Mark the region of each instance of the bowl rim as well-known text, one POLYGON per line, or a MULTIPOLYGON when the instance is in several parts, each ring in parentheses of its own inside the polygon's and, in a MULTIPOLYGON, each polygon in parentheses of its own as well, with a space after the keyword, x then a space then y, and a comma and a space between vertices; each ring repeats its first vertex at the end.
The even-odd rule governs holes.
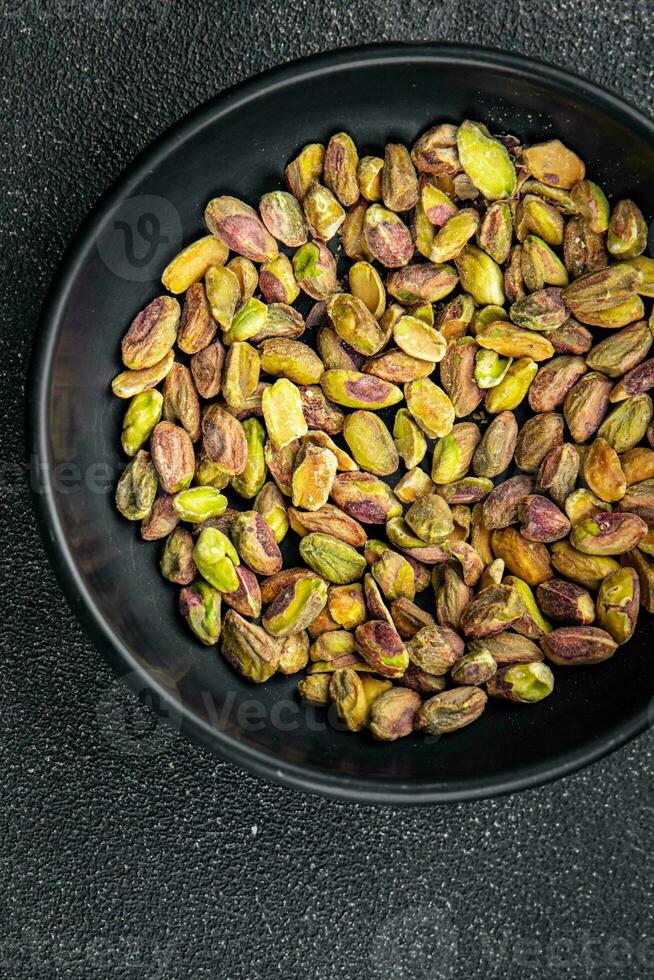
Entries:
POLYGON ((60 262, 45 298, 34 335, 28 369, 27 441, 28 467, 38 466, 40 489, 30 479, 32 500, 43 545, 67 601, 92 642, 135 692, 149 692, 162 718, 194 742, 208 747, 225 759, 271 781, 298 790, 350 802, 396 805, 419 805, 483 799, 541 785, 574 772, 608 755, 644 731, 650 724, 646 707, 582 746, 562 753, 549 763, 521 767, 509 773, 418 785, 321 772, 275 758, 198 718, 172 696, 115 635, 92 598, 68 548, 58 513, 51 476, 48 431, 50 375, 60 316, 81 261, 106 215, 168 153, 170 146, 201 130, 224 114, 247 104, 263 92, 323 73, 359 67, 375 62, 381 66, 408 60, 499 68, 510 74, 565 86, 617 117, 654 144, 654 121, 626 100, 594 82, 543 61, 485 46, 429 42, 384 42, 341 48, 296 59, 254 75, 224 90, 179 119, 141 151, 106 190, 79 227, 60 262))

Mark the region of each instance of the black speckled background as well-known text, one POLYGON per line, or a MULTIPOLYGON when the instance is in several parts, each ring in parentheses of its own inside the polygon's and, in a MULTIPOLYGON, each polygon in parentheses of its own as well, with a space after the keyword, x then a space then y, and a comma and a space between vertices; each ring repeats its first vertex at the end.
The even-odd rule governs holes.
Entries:
POLYGON ((6 542, 0 569, 2 604, 0 699, 0 910, 0 977, 15 980, 38 978, 181 980, 272 978, 434 980, 445 978, 646 978, 654 976, 653 864, 654 860, 653 738, 650 733, 598 765, 553 785, 495 801, 409 811, 340 805, 269 785, 212 757, 167 730, 118 683, 72 617, 45 559, 35 527, 22 466, 23 436, 17 405, 25 389, 25 369, 37 312, 61 254, 89 207, 139 150, 181 115, 227 86, 276 63, 333 47, 386 39, 480 42, 542 57, 611 87, 648 112, 654 110, 652 3, 566 0, 555 5, 461 0, 261 3, 134 0, 8 0, 0 7, 2 303, 0 374, 2 437, 0 509, 6 542))

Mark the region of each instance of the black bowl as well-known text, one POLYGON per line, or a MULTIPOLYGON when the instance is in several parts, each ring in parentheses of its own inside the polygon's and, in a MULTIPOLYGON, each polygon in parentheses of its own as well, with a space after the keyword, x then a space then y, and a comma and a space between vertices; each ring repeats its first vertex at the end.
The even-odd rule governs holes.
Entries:
POLYGON ((303 144, 344 129, 352 133, 363 152, 378 151, 389 138, 410 144, 432 121, 480 118, 493 129, 535 141, 555 135, 581 153, 591 174, 612 196, 634 196, 646 214, 654 214, 654 126, 648 119, 613 95, 553 67, 496 52, 466 47, 394 44, 330 53, 277 68, 224 93, 176 125, 139 157, 86 221, 60 270, 46 304, 34 352, 30 382, 31 445, 37 482, 35 499, 46 544, 67 597, 101 651, 174 725, 233 761, 286 784, 347 799, 409 803, 478 798, 537 784, 577 769, 624 743, 646 727, 654 683, 650 618, 644 615, 629 647, 603 666, 557 672, 555 696, 527 709, 493 702, 477 724, 439 741, 415 736, 387 746, 328 727, 319 711, 308 711, 294 698, 295 678, 276 678, 257 688, 238 678, 215 652, 196 645, 176 611, 176 591, 161 579, 156 568, 159 546, 140 542, 137 530, 118 516, 113 505, 113 486, 121 465, 118 437, 124 404, 111 397, 108 384, 117 370, 120 338, 134 314, 159 292, 158 274, 180 245, 201 235, 203 204, 216 193, 233 193, 251 202, 278 184, 283 166, 303 144))

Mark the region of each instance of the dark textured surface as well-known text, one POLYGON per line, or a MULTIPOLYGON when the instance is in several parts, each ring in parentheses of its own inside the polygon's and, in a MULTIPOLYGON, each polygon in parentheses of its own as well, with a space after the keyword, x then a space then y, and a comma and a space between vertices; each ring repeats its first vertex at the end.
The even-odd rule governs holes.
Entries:
POLYGON ((483 43, 541 56, 614 88, 645 110, 653 111, 650 3, 565 2, 551 9, 526 3, 287 4, 122 3, 111 0, 7 3, 0 27, 4 133, 2 143, 2 356, 0 360, 3 488, 0 505, 10 544, 0 568, 3 602, 1 713, 3 721, 0 977, 17 978, 292 978, 587 977, 648 977, 654 973, 652 739, 650 733, 599 765, 551 786, 501 800, 416 811, 395 811, 334 804, 262 783, 184 742, 133 702, 79 630, 42 555, 20 466, 22 435, 16 416, 35 317, 57 262, 85 212, 133 155, 180 115, 228 85, 277 62, 325 48, 388 38, 457 40, 483 43))

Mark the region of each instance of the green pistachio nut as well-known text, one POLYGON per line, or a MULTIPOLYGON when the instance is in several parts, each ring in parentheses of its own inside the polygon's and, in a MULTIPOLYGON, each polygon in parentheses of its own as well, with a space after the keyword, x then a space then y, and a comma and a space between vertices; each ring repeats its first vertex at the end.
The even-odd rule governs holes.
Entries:
POLYGON ((384 677, 393 678, 398 678, 403 675, 409 664, 409 657, 405 646, 395 628, 391 623, 383 620, 372 620, 355 628, 355 643, 357 652, 374 671, 384 677))
POLYGON ((138 370, 131 370, 123 371, 112 380, 111 385, 113 394, 117 397, 126 399, 153 388, 165 378, 172 368, 174 363, 174 353, 171 349, 161 360, 151 367, 138 370))
POLYGON ((497 414, 501 412, 514 410, 523 400, 538 369, 538 365, 532 358, 524 357, 513 362, 501 383, 488 390, 485 399, 486 410, 491 414, 497 414))
POLYGON ((160 569, 163 576, 169 581, 182 585, 189 585, 195 578, 198 572, 193 556, 193 538, 189 531, 182 527, 176 527, 167 538, 160 559, 160 569))
POLYGON ((607 246, 609 253, 616 258, 626 260, 636 258, 644 252, 647 245, 648 227, 641 211, 633 201, 626 199, 617 202, 612 212, 608 227, 607 246))
POLYGON ((210 646, 217 643, 221 632, 221 594, 201 579, 181 590, 179 601, 180 612, 197 638, 205 645, 210 646))
POLYGON ((273 533, 265 519, 255 511, 247 511, 239 514, 233 524, 231 533, 235 548, 243 561, 257 574, 264 575, 271 575, 279 571, 282 566, 282 557, 273 533))
POLYGON ((263 612, 262 623, 267 632, 276 638, 286 637, 299 632, 310 626, 326 605, 327 599, 327 586, 323 578, 307 576, 294 581, 281 591, 263 612))
POLYGON ((215 528, 207 527, 200 534, 193 549, 193 559, 202 577, 211 585, 220 592, 234 592, 238 587, 239 583, 234 566, 239 564, 239 555, 227 536, 215 528))
POLYGON ((237 276, 230 270, 223 266, 211 266, 207 271, 205 277, 205 284, 206 294, 212 317, 219 323, 223 330, 227 331, 230 327, 240 299, 240 285, 237 276))
POLYGON ((267 262, 278 254, 278 246, 271 234, 267 231, 254 209, 238 199, 227 195, 210 200, 205 209, 205 223, 213 235, 231 250, 254 262, 267 262))
POLYGON ((272 530, 276 540, 279 544, 284 538, 289 528, 287 509, 282 493, 274 482, 268 482, 263 485, 257 494, 252 508, 262 515, 272 530))
POLYGON ((264 447, 266 439, 265 429, 257 418, 247 418, 243 423, 247 446, 247 461, 245 467, 240 474, 232 477, 230 481, 233 488, 240 496, 246 499, 250 499, 258 494, 265 481, 267 470, 264 455, 264 447))
POLYGON ((227 506, 227 498, 211 485, 191 487, 176 494, 173 499, 173 508, 180 519, 193 523, 199 523, 210 518, 218 516, 224 512, 227 506))
POLYGON ((318 532, 305 535, 300 542, 300 552, 307 565, 320 575, 335 584, 348 584, 356 581, 362 576, 366 566, 365 558, 357 552, 354 548, 343 541, 330 535, 318 532))
POLYGON ((132 521, 143 520, 148 514, 154 502, 157 490, 158 478, 150 453, 144 450, 138 450, 121 475, 116 488, 115 501, 118 511, 126 518, 132 521))
POLYGON ((327 503, 332 486, 337 470, 337 459, 334 453, 328 448, 307 444, 298 454, 292 478, 292 499, 294 507, 310 511, 317 511, 327 503))
POLYGON ((433 239, 429 255, 430 260, 435 263, 443 263, 448 262, 456 258, 468 242, 474 237, 479 225, 479 214, 474 208, 467 208, 459 211, 449 219, 445 225, 440 229, 433 239))
POLYGON ((292 262, 296 280, 301 289, 309 296, 318 301, 325 301, 337 291, 336 265, 333 255, 322 241, 308 242, 295 252, 292 262))
POLYGON ((385 548, 377 559, 372 563, 371 570, 374 578, 387 600, 391 601, 401 598, 413 600, 415 596, 415 578, 412 566, 405 558, 390 549, 385 548))
POLYGON ((176 299, 164 295, 155 299, 137 315, 121 342, 122 361, 127 369, 140 370, 154 367, 169 353, 175 342, 180 318, 180 305, 176 299))
POLYGON ((512 242, 513 228, 513 220, 510 205, 505 201, 498 201, 488 206, 477 230, 476 237, 477 245, 484 251, 499 265, 504 264, 509 257, 512 242))
POLYGON ((485 126, 467 119, 457 129, 457 146, 460 162, 469 178, 482 195, 489 200, 498 200, 508 198, 514 194, 517 184, 517 178, 515 168, 507 151, 503 144, 489 136, 485 126))
POLYGON ((223 265, 227 259, 229 253, 227 247, 210 234, 192 243, 175 256, 162 273, 161 281, 164 288, 175 294, 183 293, 193 285, 203 278, 209 267, 223 265))
POLYGON ((434 449, 432 464, 431 477, 435 484, 447 484, 452 483, 464 477, 468 471, 474 454, 481 437, 478 426, 474 423, 464 423, 457 423, 448 435, 438 440, 434 449))
POLYGON ((496 386, 503 380, 513 361, 513 357, 504 356, 493 350, 483 348, 476 351, 474 376, 477 386, 481 389, 485 390, 496 386))
POLYGON ((247 679, 256 683, 262 683, 269 679, 277 670, 282 650, 281 645, 260 627, 244 618, 230 608, 225 617, 222 633, 221 653, 236 671, 247 679))
POLYGON ((488 304, 502 306, 505 301, 505 296, 502 271, 499 265, 485 252, 476 246, 467 244, 454 260, 459 276, 461 287, 472 296, 476 303, 483 306, 488 304))
POLYGON ((402 391, 395 385, 374 376, 353 370, 330 369, 324 372, 320 380, 320 384, 326 397, 337 404, 351 408, 378 410, 395 404, 402 400, 402 391))
POLYGON ((122 448, 128 456, 133 457, 147 440, 161 417, 163 402, 163 398, 160 392, 154 389, 150 389, 134 396, 130 401, 124 417, 121 440, 122 448))
POLYGON ((325 152, 325 147, 318 143, 312 143, 304 147, 297 156, 286 168, 284 174, 287 184, 292 194, 301 202, 311 186, 319 181, 322 175, 325 152))
POLYGON ((410 470, 418 466, 426 454, 427 446, 426 440, 421 430, 410 414, 407 409, 401 408, 396 414, 393 429, 393 437, 396 449, 405 466, 410 470))
POLYGON ((346 293, 339 293, 330 298, 327 304, 327 312, 339 337, 356 350, 367 356, 373 355, 381 349, 385 341, 383 332, 378 322, 361 299, 346 293))
POLYGON ((416 716, 416 728, 426 734, 433 735, 446 734, 467 726, 479 718, 486 706, 487 696, 481 688, 474 686, 461 686, 435 695, 423 703, 416 716))
POLYGON ((386 268, 399 268, 405 266, 410 260, 414 251, 414 246, 410 231, 396 213, 378 204, 372 204, 365 212, 365 216, 363 224, 363 239, 370 255, 386 268))
POLYGON ((345 220, 345 211, 332 191, 328 188, 319 184, 314 184, 307 192, 303 200, 304 213, 310 230, 313 237, 326 242, 334 236, 345 220))
POLYGON ((552 693, 554 686, 554 677, 550 668, 542 662, 534 662, 526 664, 517 664, 502 668, 487 682, 487 691, 489 696, 521 703, 534 703, 544 699, 552 693))
POLYGON ((461 659, 454 664, 451 671, 452 680, 458 685, 478 686, 485 683, 491 679, 497 671, 497 664, 489 651, 483 649, 465 654, 461 659))
POLYGON ((404 212, 409 210, 417 203, 419 196, 419 187, 415 168, 407 148, 401 144, 387 144, 385 148, 381 190, 385 207, 396 212, 404 212))
POLYGON ((453 427, 455 415, 454 407, 448 395, 428 378, 423 378, 407 383, 404 390, 407 407, 413 418, 428 438, 439 438, 448 434, 453 427))
POLYGON ((307 241, 308 229, 302 209, 296 197, 284 191, 275 191, 262 195, 259 204, 259 211, 264 224, 271 235, 289 247, 299 247, 307 241))
POLYGON ((343 430, 343 436, 357 463, 365 470, 379 476, 386 476, 395 472, 399 465, 399 455, 390 432, 378 415, 369 411, 358 410, 347 416, 343 430))
POLYGON ((602 189, 597 184, 585 179, 580 181, 571 188, 570 197, 575 208, 579 215, 586 221, 592 232, 599 234, 607 231, 609 227, 610 205, 602 189))
POLYGON ((292 264, 288 257, 284 254, 280 254, 273 259, 261 266, 259 274, 259 287, 266 303, 278 303, 291 304, 299 297, 300 290, 294 275, 292 264))
POLYGON ((624 644, 632 637, 638 617, 640 598, 640 585, 637 572, 632 567, 624 567, 609 574, 602 582, 597 594, 597 620, 600 627, 610 634, 614 641, 619 644, 624 644))
POLYGON ((301 396, 297 386, 287 379, 283 378, 278 380, 264 391, 262 403, 263 414, 269 439, 276 449, 282 449, 307 433, 308 427, 303 413, 301 396))

